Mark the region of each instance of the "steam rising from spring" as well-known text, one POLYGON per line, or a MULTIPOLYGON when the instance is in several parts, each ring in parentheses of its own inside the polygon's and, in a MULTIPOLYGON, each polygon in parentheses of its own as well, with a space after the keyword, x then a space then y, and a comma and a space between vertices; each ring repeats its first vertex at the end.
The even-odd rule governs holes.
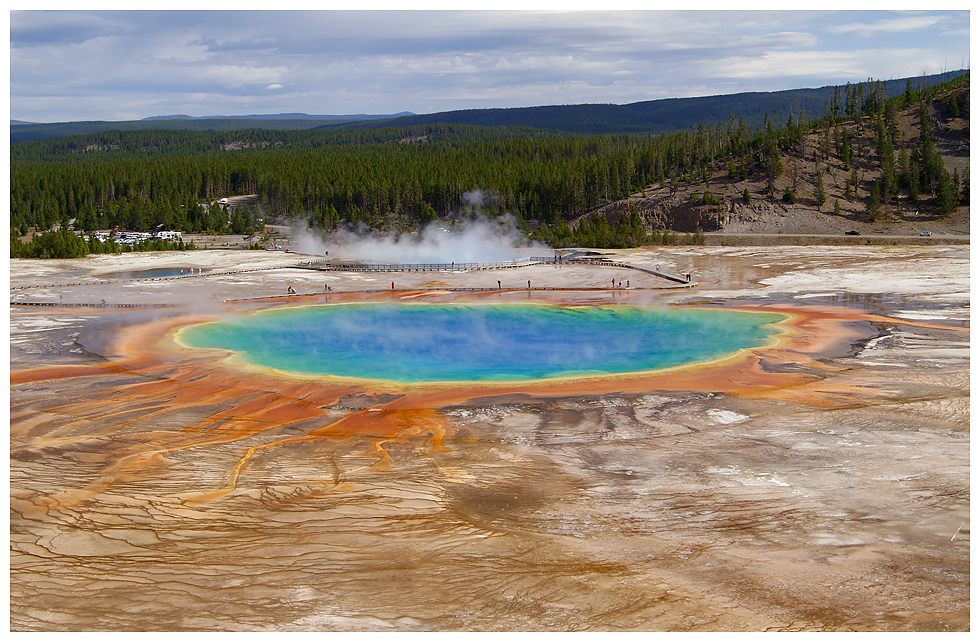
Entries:
POLYGON ((466 213, 463 217, 453 221, 434 221, 416 233, 371 233, 366 230, 335 232, 327 239, 304 225, 294 232, 294 247, 298 252, 321 256, 328 252, 330 257, 353 260, 403 264, 424 263, 473 263, 507 261, 532 256, 550 256, 552 249, 544 244, 530 242, 518 227, 516 218, 510 213, 493 219, 482 213, 483 192, 475 191, 464 194, 466 213))

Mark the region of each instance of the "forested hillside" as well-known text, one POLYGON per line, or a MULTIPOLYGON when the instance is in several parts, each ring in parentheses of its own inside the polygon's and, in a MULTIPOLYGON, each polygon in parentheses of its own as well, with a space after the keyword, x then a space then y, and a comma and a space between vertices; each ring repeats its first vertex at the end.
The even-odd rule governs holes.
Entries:
POLYGON ((10 143, 59 138, 108 131, 134 131, 157 130, 196 131, 203 132, 251 129, 290 130, 310 130, 327 124, 340 125, 361 121, 368 121, 380 118, 387 119, 401 115, 385 116, 352 115, 348 116, 309 116, 305 114, 266 115, 193 118, 185 115, 152 117, 136 121, 84 121, 53 123, 34 123, 10 121, 10 143))
POLYGON ((923 233, 968 235, 970 226, 969 83, 966 79, 939 87, 919 100, 912 94, 861 106, 852 100, 842 102, 819 121, 804 127, 790 123, 780 129, 771 124, 755 144, 755 163, 744 167, 737 153, 715 159, 692 172, 655 183, 629 197, 602 206, 585 216, 538 235, 555 244, 595 245, 594 238, 620 240, 626 231, 639 226, 651 231, 793 234, 839 235, 848 232, 911 235, 923 233))
MULTIPOLYGON (((778 190, 793 172, 795 189, 808 182, 796 161, 839 166, 854 176, 848 204, 873 202, 869 216, 895 205, 898 196, 939 212, 950 212, 969 198, 968 178, 946 170, 931 134, 944 115, 953 111, 969 125, 969 74, 944 84, 917 90, 910 81, 902 94, 887 99, 883 82, 837 88, 822 114, 776 114, 754 129, 731 113, 726 120, 671 134, 574 135, 523 128, 433 124, 409 127, 310 132, 254 130, 223 132, 146 131, 101 133, 11 145, 11 225, 14 234, 53 228, 153 230, 159 226, 189 232, 243 232, 252 228, 257 217, 267 222, 302 217, 315 229, 362 224, 376 230, 413 229, 432 220, 465 214, 470 207, 467 194, 480 190, 486 214, 514 213, 539 238, 556 243, 601 246, 638 244, 677 225, 669 218, 621 208, 606 222, 583 218, 654 186, 691 199, 692 186, 700 185, 696 206, 721 213, 721 200, 711 186, 722 176, 754 184, 750 197, 774 200, 806 197, 778 190), (255 205, 228 213, 217 202, 220 198, 257 194, 255 205), (918 130, 898 136, 899 113, 919 111, 918 130), (876 131, 873 147, 859 133, 861 126, 876 131)), ((703 229, 718 217, 705 216, 703 229)))

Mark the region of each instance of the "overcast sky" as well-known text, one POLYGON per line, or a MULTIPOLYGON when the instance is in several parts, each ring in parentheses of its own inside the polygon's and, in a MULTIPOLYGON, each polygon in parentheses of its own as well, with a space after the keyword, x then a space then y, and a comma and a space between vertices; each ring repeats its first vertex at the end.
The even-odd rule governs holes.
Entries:
POLYGON ((831 11, 827 12, 613 11, 526 12, 522 11, 180 11, 15 11, 10 13, 10 118, 35 122, 136 119, 158 115, 186 114, 194 116, 266 113, 351 114, 428 113, 458 109, 588 103, 627 103, 664 98, 779 90, 931 74, 970 66, 969 11, 831 11))

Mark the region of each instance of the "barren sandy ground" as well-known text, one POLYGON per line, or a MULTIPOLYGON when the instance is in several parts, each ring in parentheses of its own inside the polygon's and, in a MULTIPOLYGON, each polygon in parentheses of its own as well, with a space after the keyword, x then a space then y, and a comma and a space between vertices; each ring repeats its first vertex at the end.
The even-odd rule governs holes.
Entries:
POLYGON ((926 631, 969 630, 969 247, 828 247, 648 248, 613 253, 625 263, 694 276, 694 289, 664 290, 658 278, 620 267, 545 266, 482 272, 354 274, 291 269, 297 257, 267 252, 223 251, 115 256, 66 261, 11 261, 11 301, 60 304, 11 307, 11 629, 15 631, 926 631), (233 370, 206 353, 176 350, 167 340, 173 325, 265 305, 381 299, 404 299, 765 306, 800 311, 794 343, 756 351, 734 364, 669 376, 489 390, 399 388, 285 379, 233 370), (199 275, 137 280, 120 273, 163 267, 204 269, 199 275), (607 287, 615 278, 631 289, 545 290, 607 287), (497 288, 499 292, 451 292, 449 288, 497 288), (123 308, 138 302, 182 307, 123 308))

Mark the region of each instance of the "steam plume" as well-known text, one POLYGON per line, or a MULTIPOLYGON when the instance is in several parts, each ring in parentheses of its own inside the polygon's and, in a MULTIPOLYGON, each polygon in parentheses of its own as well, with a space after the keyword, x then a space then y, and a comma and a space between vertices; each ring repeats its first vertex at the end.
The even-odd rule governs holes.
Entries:
MULTIPOLYGON (((350 231, 335 232, 328 240, 304 225, 294 232, 294 247, 301 253, 323 256, 327 251, 330 257, 354 260, 404 264, 419 263, 471 263, 505 261, 531 256, 549 256, 553 251, 543 244, 529 242, 517 226, 515 218, 510 213, 493 220, 482 215, 472 218, 467 218, 451 223, 434 221, 417 233, 389 233, 381 235, 350 231)), ((466 204, 473 205, 478 204, 479 193, 470 192, 466 204)))

